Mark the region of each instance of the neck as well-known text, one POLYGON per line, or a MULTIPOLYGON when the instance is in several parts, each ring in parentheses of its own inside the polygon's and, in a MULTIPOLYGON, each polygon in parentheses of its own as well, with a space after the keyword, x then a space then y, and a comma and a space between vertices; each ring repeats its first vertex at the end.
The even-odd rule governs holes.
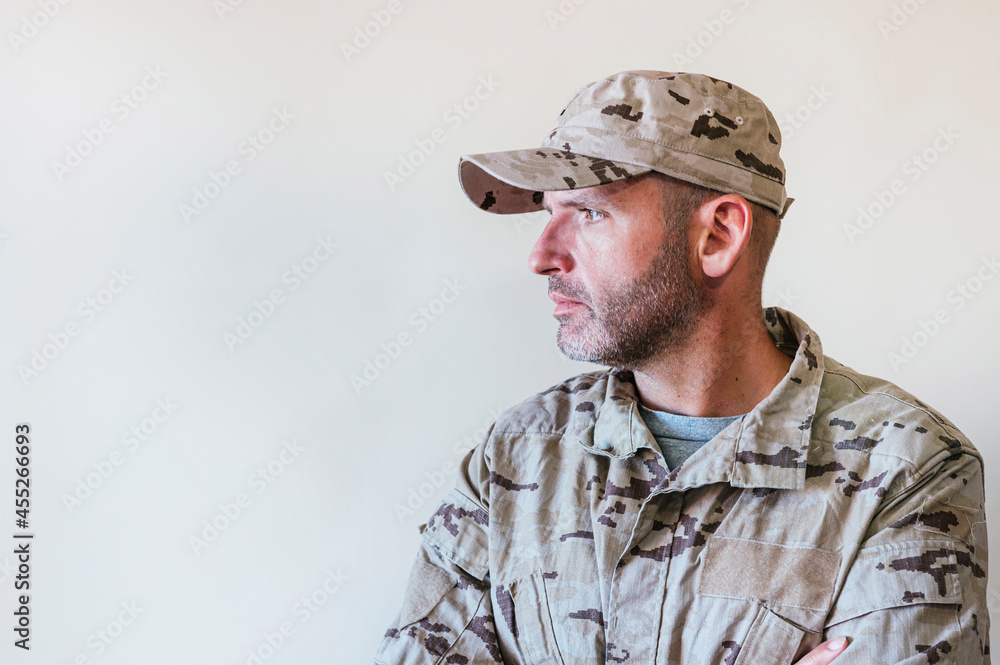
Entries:
POLYGON ((710 417, 741 415, 748 412, 768 395, 787 373, 793 360, 775 346, 765 327, 760 308, 753 311, 716 307, 708 312, 691 335, 680 347, 666 351, 633 372, 641 403, 648 408, 687 416, 710 417))

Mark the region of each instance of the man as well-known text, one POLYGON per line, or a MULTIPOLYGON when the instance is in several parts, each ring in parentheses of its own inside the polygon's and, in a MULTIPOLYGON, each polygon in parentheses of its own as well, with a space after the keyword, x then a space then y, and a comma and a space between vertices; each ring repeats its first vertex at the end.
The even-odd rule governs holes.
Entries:
POLYGON ((421 529, 423 540, 396 621, 383 637, 375 663, 532 664, 578 663, 775 665, 795 663, 989 663, 986 552, 982 458, 965 436, 941 414, 891 383, 861 374, 824 354, 818 334, 789 310, 760 307, 764 268, 788 204, 777 123, 760 99, 724 81, 696 74, 630 70, 577 89, 540 148, 462 156, 459 176, 467 196, 484 211, 507 215, 545 208, 552 214, 529 258, 532 271, 547 277, 564 355, 610 367, 574 377, 507 409, 463 462, 456 487, 421 529))

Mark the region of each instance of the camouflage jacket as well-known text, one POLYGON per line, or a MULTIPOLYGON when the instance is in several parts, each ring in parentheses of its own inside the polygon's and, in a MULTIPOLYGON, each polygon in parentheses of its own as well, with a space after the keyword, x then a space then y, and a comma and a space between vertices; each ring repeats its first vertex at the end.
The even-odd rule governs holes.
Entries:
POLYGON ((794 360, 784 380, 745 416, 733 422, 676 469, 668 470, 656 442, 638 414, 633 374, 617 369, 581 374, 505 410, 462 464, 457 485, 421 529, 422 541, 397 618, 380 643, 374 662, 382 665, 581 664, 600 663, 651 664, 787 665, 825 639, 844 634, 852 641, 835 665, 896 663, 989 664, 983 469, 980 454, 956 427, 936 411, 889 382, 861 374, 823 354, 818 336, 800 318, 780 308, 768 308, 764 313, 770 336, 794 360))

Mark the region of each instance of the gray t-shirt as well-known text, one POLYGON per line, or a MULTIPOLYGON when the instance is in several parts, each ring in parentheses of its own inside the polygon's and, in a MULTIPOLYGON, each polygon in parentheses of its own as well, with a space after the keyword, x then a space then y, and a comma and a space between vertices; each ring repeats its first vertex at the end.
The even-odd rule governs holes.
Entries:
POLYGON ((693 417, 674 414, 662 411, 651 410, 639 403, 639 412, 643 420, 659 445, 669 469, 675 469, 703 445, 735 420, 740 419, 742 415, 719 417, 693 417))

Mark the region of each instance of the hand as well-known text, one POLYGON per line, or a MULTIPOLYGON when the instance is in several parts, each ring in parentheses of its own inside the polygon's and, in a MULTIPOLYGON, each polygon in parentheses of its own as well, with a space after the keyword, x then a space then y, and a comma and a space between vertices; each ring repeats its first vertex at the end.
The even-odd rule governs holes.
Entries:
POLYGON ((828 665, 841 653, 845 650, 848 644, 847 638, 843 637, 839 637, 827 641, 821 644, 797 661, 795 665, 828 665))

